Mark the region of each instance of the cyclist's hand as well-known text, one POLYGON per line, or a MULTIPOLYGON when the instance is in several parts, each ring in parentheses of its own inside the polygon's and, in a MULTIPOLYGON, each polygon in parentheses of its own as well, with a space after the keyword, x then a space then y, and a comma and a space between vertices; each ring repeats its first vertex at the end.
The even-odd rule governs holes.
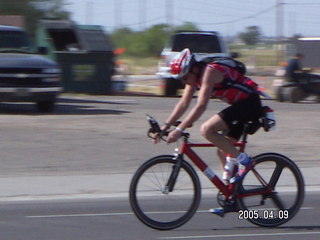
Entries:
POLYGON ((156 144, 161 141, 161 137, 160 133, 156 133, 154 136, 153 140, 154 144, 156 144))
POLYGON ((154 138, 154 144, 156 144, 161 141, 162 134, 161 136, 161 134, 166 131, 167 131, 169 127, 166 125, 162 127, 161 128, 162 133, 155 133, 154 138))
POLYGON ((177 141, 181 136, 181 131, 175 130, 174 130, 170 132, 167 139, 167 143, 172 143, 177 141))

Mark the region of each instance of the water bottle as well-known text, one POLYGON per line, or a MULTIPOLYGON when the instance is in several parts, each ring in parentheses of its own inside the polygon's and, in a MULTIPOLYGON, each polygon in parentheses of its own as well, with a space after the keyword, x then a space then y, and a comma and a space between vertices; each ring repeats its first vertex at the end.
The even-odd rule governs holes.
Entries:
POLYGON ((227 156, 226 159, 226 163, 224 167, 223 178, 222 176, 223 180, 229 181, 232 176, 233 178, 236 163, 236 159, 231 157, 232 156, 227 156))

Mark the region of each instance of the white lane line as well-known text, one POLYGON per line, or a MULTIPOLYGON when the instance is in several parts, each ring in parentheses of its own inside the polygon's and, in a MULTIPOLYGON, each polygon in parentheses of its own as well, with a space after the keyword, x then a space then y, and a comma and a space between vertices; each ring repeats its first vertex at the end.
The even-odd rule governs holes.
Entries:
MULTIPOLYGON (((85 214, 66 214, 48 215, 36 215, 24 216, 27 218, 53 218, 72 217, 86 217, 105 216, 115 216, 128 215, 132 215, 135 213, 131 212, 123 212, 121 213, 103 213, 89 214, 91 213, 85 214)), ((166 214, 171 213, 173 214, 178 213, 182 213, 185 211, 175 211, 165 212, 161 211, 163 212, 148 212, 148 214, 166 214)), ((303 207, 299 210, 310 210, 315 209, 312 207, 303 207)), ((198 210, 197 213, 209 213, 209 211, 207 210, 198 210)))
POLYGON ((251 234, 238 234, 220 235, 206 235, 200 236, 202 235, 194 236, 186 236, 168 237, 161 237, 157 239, 168 239, 166 240, 175 239, 192 239, 219 238, 230 238, 249 237, 258 237, 275 236, 294 235, 319 235, 320 233, 320 232, 300 232, 290 233, 286 232, 284 233, 267 233, 255 234, 257 233, 251 234))
MULTIPOLYGON (((131 212, 124 212, 122 213, 106 213, 88 214, 68 214, 50 215, 36 215, 24 216, 27 218, 54 218, 71 217, 85 217, 104 216, 115 216, 128 215, 132 215, 135 213, 131 212)), ((183 213, 186 211, 174 211, 166 212, 163 211, 159 212, 145 212, 148 214, 172 214, 183 213)), ((208 210, 199 210, 198 213, 207 212, 208 214, 208 210)))
POLYGON ((125 212, 121 213, 106 213, 88 214, 69 214, 51 215, 41 215, 25 216, 27 218, 56 218, 73 217, 86 217, 103 216, 112 216, 129 215, 133 215, 133 212, 125 212))

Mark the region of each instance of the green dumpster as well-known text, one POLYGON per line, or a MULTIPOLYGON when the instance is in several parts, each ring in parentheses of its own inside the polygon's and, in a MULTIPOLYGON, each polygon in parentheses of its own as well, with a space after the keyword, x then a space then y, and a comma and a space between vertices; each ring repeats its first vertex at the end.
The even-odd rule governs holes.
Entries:
POLYGON ((111 79, 114 72, 114 59, 113 48, 107 35, 103 30, 101 26, 91 25, 77 25, 70 21, 66 20, 40 20, 37 35, 37 45, 48 49, 48 56, 56 61, 60 64, 62 71, 62 82, 65 92, 71 92, 97 94, 112 94, 112 88, 111 79))

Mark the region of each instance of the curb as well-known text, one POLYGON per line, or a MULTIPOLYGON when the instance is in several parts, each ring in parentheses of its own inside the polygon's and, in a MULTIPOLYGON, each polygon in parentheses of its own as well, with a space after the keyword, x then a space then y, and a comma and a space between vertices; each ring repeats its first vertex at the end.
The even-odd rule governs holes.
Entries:
MULTIPOLYGON (((25 201, 37 201, 60 200, 98 199, 105 198, 128 198, 129 186, 133 173, 111 174, 95 175, 82 175, 60 176, 24 176, 2 177, 0 179, 0 188, 2 191, 0 194, 0 202, 25 201)), ((305 189, 307 193, 320 192, 320 184, 318 180, 317 171, 318 168, 310 167, 302 167, 301 169, 305 182, 305 189)), ((217 194, 217 190, 202 173, 198 174, 201 182, 203 194, 217 194)), ((283 186, 283 191, 290 191, 290 186, 283 186)))

